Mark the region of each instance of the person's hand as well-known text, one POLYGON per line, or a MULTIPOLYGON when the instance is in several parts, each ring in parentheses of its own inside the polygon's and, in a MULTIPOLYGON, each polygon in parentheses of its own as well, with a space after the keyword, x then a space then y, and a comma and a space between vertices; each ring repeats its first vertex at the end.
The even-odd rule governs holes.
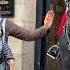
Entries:
POLYGON ((44 22, 44 27, 48 29, 52 26, 53 21, 54 17, 54 11, 53 10, 49 10, 46 15, 44 22))
POLYGON ((9 66, 9 70, 16 70, 14 68, 15 64, 15 60, 11 59, 8 61, 7 62, 9 66))

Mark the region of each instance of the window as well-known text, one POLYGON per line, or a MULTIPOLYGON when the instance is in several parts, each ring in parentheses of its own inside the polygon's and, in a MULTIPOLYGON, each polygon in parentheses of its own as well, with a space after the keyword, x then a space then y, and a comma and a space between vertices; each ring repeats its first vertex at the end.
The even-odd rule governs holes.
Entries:
POLYGON ((14 0, 0 0, 0 15, 4 17, 14 17, 14 0))

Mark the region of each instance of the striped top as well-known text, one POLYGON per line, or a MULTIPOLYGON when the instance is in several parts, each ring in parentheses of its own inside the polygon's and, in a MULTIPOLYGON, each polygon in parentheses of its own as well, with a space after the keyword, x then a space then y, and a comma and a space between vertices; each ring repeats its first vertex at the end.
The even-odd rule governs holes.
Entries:
POLYGON ((4 58, 4 60, 14 59, 12 52, 7 42, 4 42, 2 49, 2 55, 4 58))

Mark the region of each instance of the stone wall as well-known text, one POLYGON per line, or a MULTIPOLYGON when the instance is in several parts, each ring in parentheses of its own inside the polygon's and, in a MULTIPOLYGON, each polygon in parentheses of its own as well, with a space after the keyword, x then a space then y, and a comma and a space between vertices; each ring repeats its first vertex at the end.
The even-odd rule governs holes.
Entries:
MULTIPOLYGON (((34 45, 35 47, 34 41, 30 42, 22 41, 13 37, 9 37, 9 44, 14 54, 15 60, 15 70, 34 70, 34 45)), ((30 30, 30 31, 35 29, 36 14, 36 0, 15 0, 15 16, 16 17, 9 19, 13 21, 18 25, 26 29, 30 30)))

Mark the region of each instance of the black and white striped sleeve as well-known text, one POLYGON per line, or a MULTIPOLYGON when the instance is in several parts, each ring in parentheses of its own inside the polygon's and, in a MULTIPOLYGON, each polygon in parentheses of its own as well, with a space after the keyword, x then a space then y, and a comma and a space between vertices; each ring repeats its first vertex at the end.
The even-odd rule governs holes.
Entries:
POLYGON ((5 57, 5 59, 9 60, 10 59, 14 59, 14 57, 12 53, 11 49, 8 44, 9 43, 5 42, 2 49, 2 53, 5 57))

